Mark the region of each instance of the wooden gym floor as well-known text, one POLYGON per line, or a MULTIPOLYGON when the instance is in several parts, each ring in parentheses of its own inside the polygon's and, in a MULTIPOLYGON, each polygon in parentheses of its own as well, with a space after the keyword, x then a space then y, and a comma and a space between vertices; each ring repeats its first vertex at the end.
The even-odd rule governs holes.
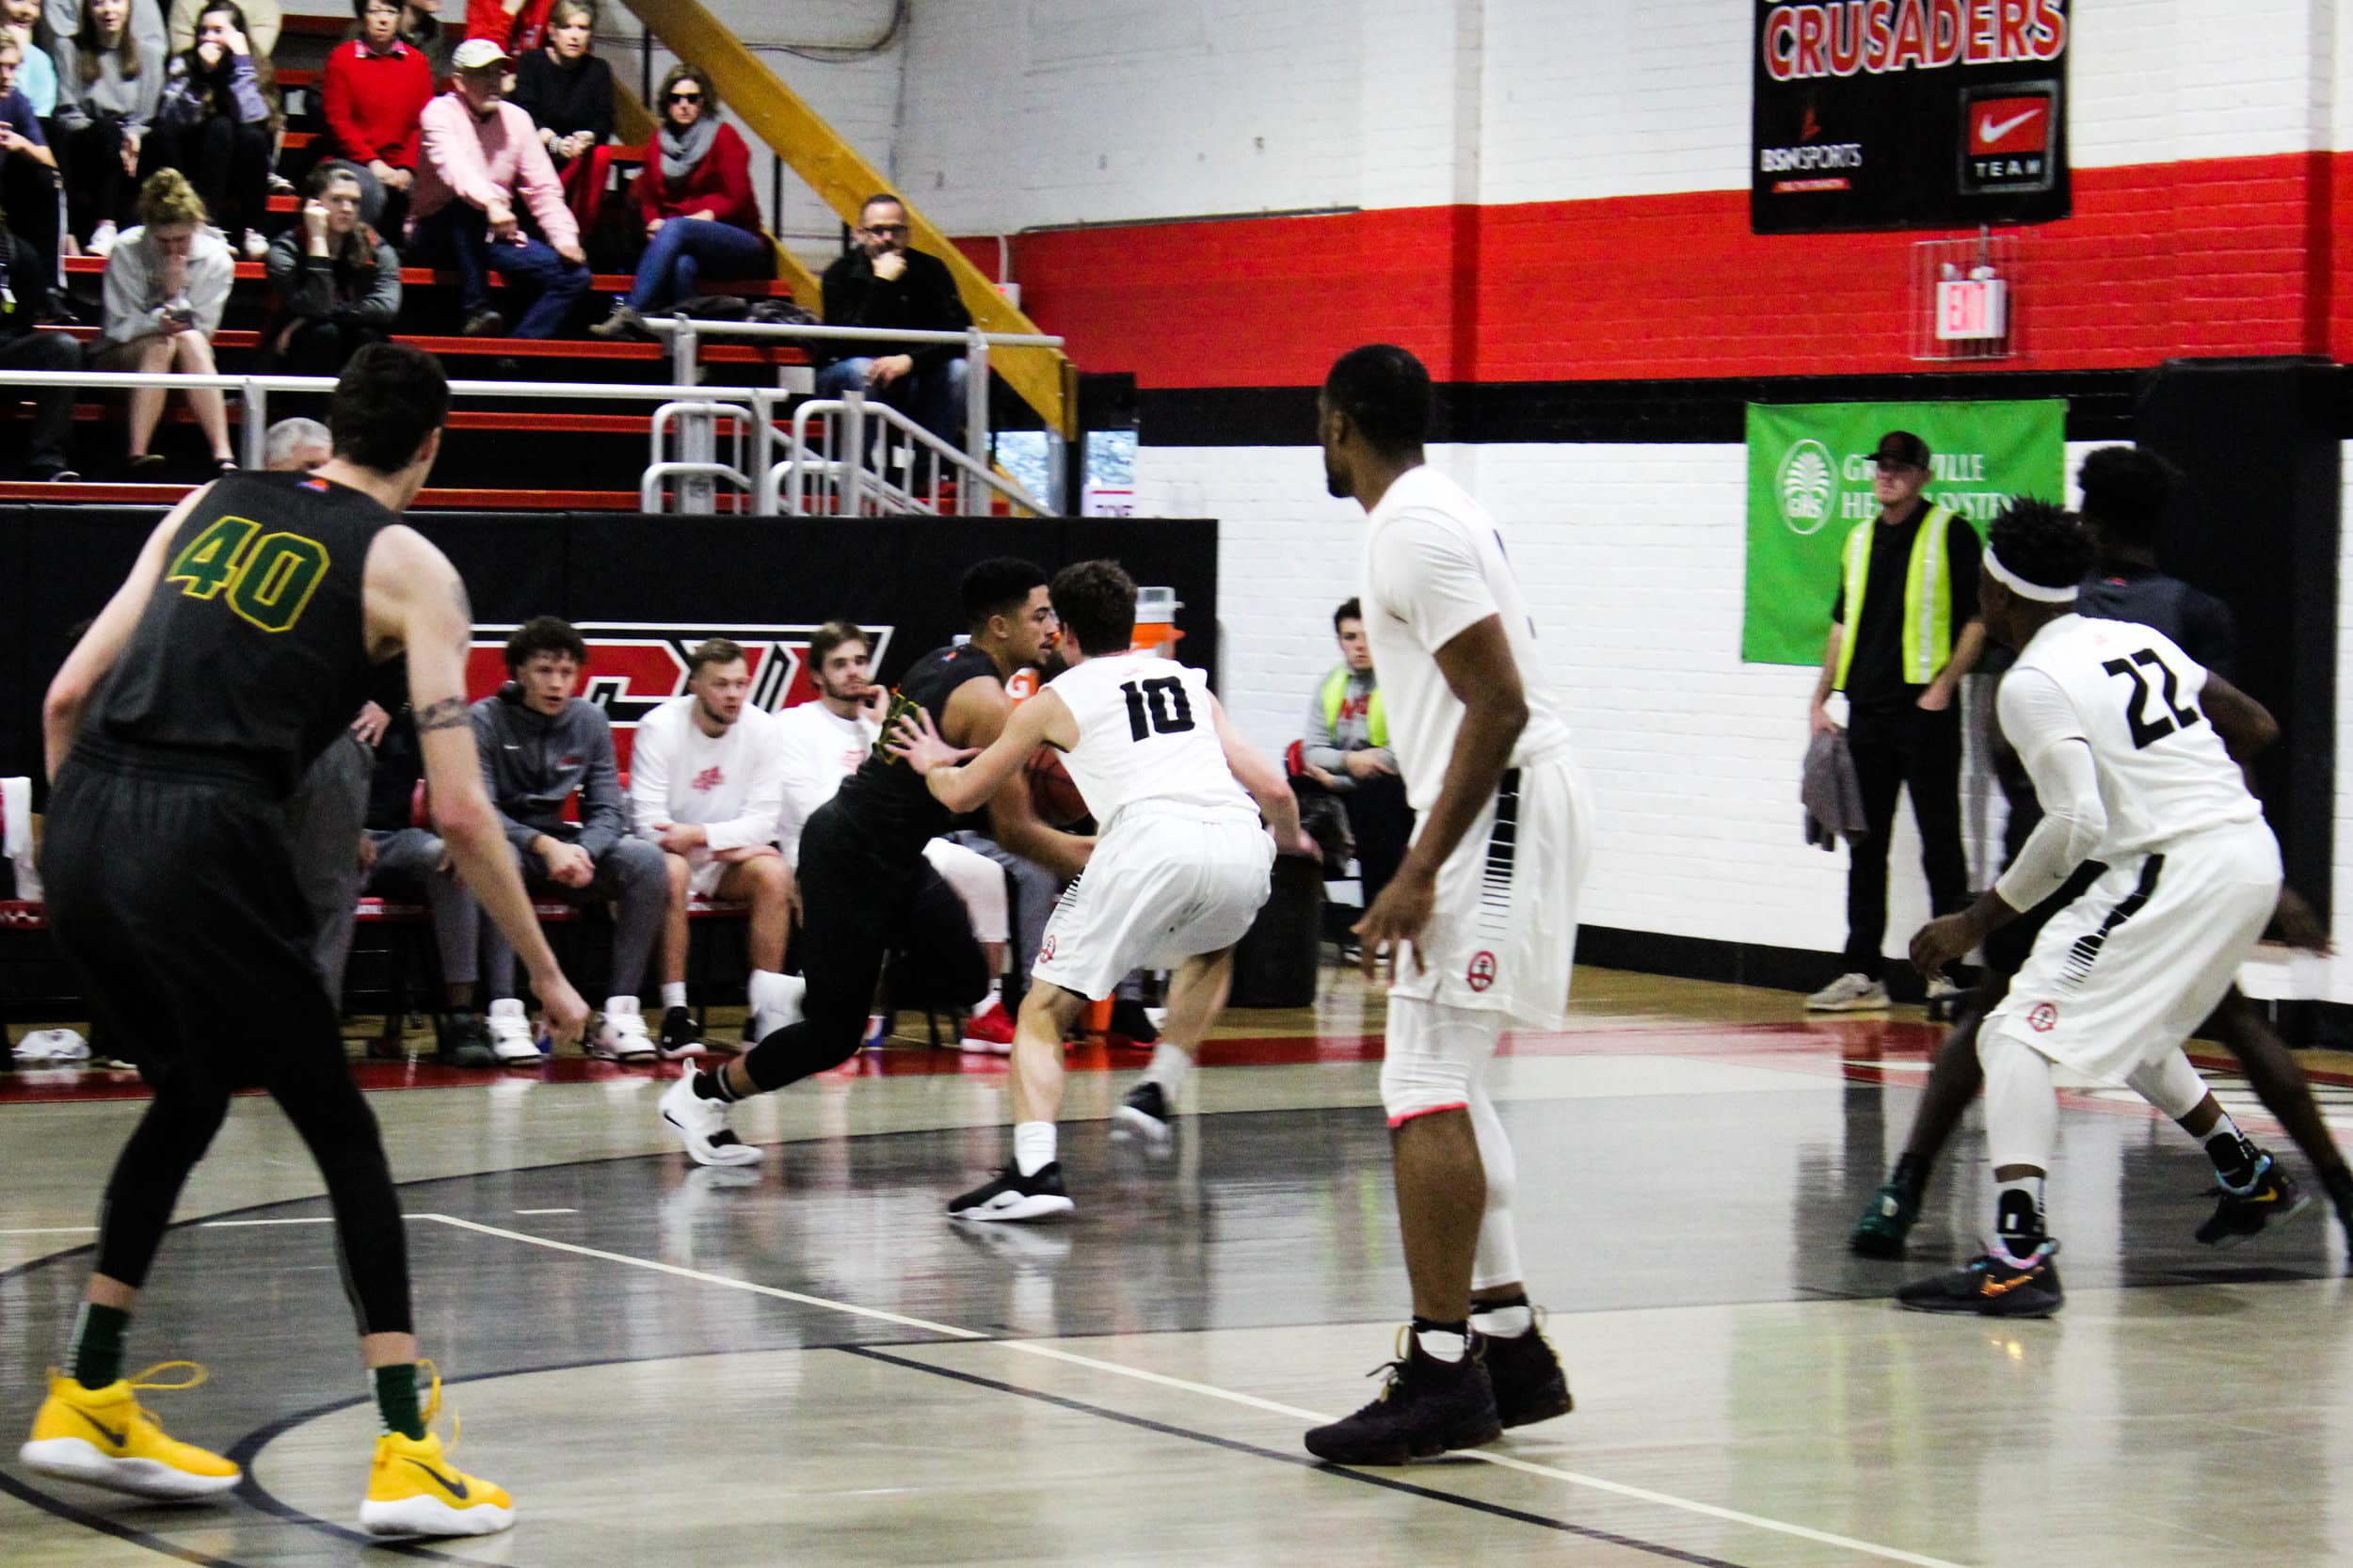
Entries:
MULTIPOLYGON (((408 1213, 422 1333, 465 1420, 460 1462, 516 1492, 520 1522, 509 1535, 429 1549, 375 1547, 352 1528, 374 1429, 313 1168, 266 1101, 243 1098, 189 1186, 132 1337, 132 1366, 184 1355, 210 1366, 204 1387, 148 1398, 174 1432, 242 1460, 248 1485, 220 1507, 150 1507, 28 1476, 0 1444, 0 1563, 296 1565, 407 1557, 523 1567, 612 1564, 1690 1564, 1755 1567, 2353 1562, 2353 1329, 2342 1237, 2322 1206, 2242 1251, 2215 1256, 2189 1240, 2208 1176, 2199 1150, 2126 1096, 2071 1093, 2051 1202, 2070 1304, 2052 1322, 2002 1324, 1901 1314, 1884 1299, 1894 1284, 1971 1254, 1989 1200, 1981 1133, 1963 1131, 1904 1265, 1851 1258, 1843 1237, 1902 1138, 1934 1031, 1916 1016, 1806 1022, 1790 996, 1583 970, 1574 1028, 1510 1042, 1491 1079, 1519 1155, 1519 1218, 1530 1285, 1569 1368, 1578 1410, 1475 1453, 1388 1471, 1321 1468, 1298 1446, 1301 1430, 1369 1398, 1405 1304, 1377 1089, 1380 998, 1333 969, 1316 1009, 1232 1016, 1164 1153, 1111 1138, 1106 1114, 1143 1058, 1077 1054, 1063 1155, 1080 1213, 1057 1228, 952 1226, 941 1204, 1003 1158, 1002 1064, 900 1042, 738 1116, 771 1157, 751 1177, 689 1166, 653 1117, 662 1070, 563 1061, 520 1077, 368 1066, 408 1213)), ((27 1423, 79 1299, 96 1193, 141 1103, 121 1075, 16 1072, 0 1084, 0 1425, 27 1423)))

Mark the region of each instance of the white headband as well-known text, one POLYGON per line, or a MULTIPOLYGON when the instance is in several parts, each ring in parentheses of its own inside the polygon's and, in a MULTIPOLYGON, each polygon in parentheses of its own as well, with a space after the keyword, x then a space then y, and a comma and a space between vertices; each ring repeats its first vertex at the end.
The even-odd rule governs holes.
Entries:
POLYGON ((1986 568, 1993 577, 2021 597, 2043 603, 2063 603, 2074 600, 2078 596, 2078 586, 2073 584, 2056 587, 2029 582, 2007 568, 1990 547, 1984 551, 1981 558, 1986 568))

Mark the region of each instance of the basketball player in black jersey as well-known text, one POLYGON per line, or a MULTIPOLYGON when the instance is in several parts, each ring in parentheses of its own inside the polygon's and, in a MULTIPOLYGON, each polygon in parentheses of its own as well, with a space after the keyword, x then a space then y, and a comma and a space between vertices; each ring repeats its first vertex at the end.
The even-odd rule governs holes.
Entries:
POLYGON ((128 579, 80 641, 51 686, 43 712, 48 766, 55 782, 41 863, 55 934, 82 974, 95 1026, 118 1051, 136 1057, 154 1096, 106 1186, 95 1261, 66 1374, 55 1377, 22 1455, 29 1468, 144 1496, 179 1499, 227 1491, 240 1479, 232 1463, 165 1435, 136 1390, 194 1384, 123 1377, 123 1334, 184 1182, 221 1124, 232 1091, 257 1084, 269 1093, 304 1140, 326 1180, 345 1281, 384 1421, 360 1519, 375 1533, 478 1534, 506 1528, 513 1509, 504 1491, 449 1466, 429 1426, 439 1395, 421 1404, 402 1217, 376 1122, 346 1069, 337 1007, 309 952, 313 935, 288 843, 284 802, 312 759, 348 726, 376 665, 403 653, 438 827, 468 886, 524 958, 556 1040, 576 1038, 586 1011, 548 951, 486 794, 464 696, 470 616, 464 587, 440 552, 400 522, 437 456, 449 394, 437 360, 413 349, 377 344, 354 357, 332 397, 333 458, 312 474, 231 474, 190 495, 152 534, 128 579))
MULTIPOLYGON (((962 903, 923 856, 924 845, 952 825, 952 818, 914 771, 884 747, 898 718, 920 709, 952 747, 984 747, 998 737, 1012 709, 1005 684, 1017 669, 1038 665, 1057 628, 1044 571, 1028 561, 1000 557, 976 564, 963 579, 962 597, 970 640, 922 655, 901 679, 885 715, 879 740, 860 766, 808 821, 799 849, 803 926, 795 946, 808 984, 802 1018, 770 1033, 746 1054, 718 1068, 683 1077, 663 1096, 659 1110, 695 1160, 707 1165, 754 1164, 761 1152, 735 1138, 725 1107, 837 1066, 856 1052, 886 954, 895 953, 894 998, 926 997, 951 1007, 969 1008, 992 982, 962 903)), ((1034 814, 1024 785, 1002 790, 989 804, 997 843, 1068 879, 1082 870, 1094 840, 1050 830, 1034 814)))

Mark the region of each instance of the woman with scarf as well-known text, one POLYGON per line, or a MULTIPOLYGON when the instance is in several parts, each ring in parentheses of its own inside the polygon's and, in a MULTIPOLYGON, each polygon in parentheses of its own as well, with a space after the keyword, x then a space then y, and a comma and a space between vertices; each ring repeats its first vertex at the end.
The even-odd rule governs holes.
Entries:
POLYGON ((263 233, 275 146, 274 114, 267 93, 272 81, 267 56, 255 54, 238 0, 204 0, 198 19, 196 45, 171 60, 168 84, 142 157, 147 168, 174 168, 185 172, 224 232, 242 232, 246 258, 259 262, 268 253, 263 233))
POLYGON ((644 313, 696 294, 700 278, 737 279, 771 276, 775 262, 750 183, 748 148, 735 129, 720 122, 718 100, 707 75, 696 66, 680 62, 667 72, 658 94, 659 130, 646 152, 637 190, 648 239, 630 294, 592 333, 603 339, 653 335, 645 328, 644 313))

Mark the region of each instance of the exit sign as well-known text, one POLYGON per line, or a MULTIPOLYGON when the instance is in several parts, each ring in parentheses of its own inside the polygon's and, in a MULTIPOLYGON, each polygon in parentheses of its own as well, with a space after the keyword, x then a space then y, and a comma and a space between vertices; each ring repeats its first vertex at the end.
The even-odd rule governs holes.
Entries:
POLYGON ((1973 279, 1937 282, 1935 302, 1936 336, 1941 341, 1973 341, 2003 338, 2007 330, 2007 284, 1996 279, 1973 279))

